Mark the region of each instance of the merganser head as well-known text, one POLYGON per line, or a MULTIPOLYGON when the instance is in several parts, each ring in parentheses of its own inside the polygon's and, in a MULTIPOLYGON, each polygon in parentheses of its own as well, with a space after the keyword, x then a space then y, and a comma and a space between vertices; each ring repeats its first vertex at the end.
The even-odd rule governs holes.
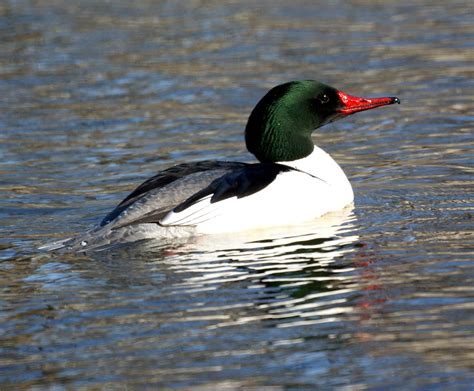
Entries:
POLYGON ((366 99, 349 95, 332 87, 313 80, 293 81, 272 88, 258 103, 251 113, 246 127, 245 134, 247 149, 256 156, 259 161, 264 162, 293 161, 310 155, 314 148, 311 136, 313 130, 333 121, 358 112, 400 102, 397 97, 370 98, 366 99))

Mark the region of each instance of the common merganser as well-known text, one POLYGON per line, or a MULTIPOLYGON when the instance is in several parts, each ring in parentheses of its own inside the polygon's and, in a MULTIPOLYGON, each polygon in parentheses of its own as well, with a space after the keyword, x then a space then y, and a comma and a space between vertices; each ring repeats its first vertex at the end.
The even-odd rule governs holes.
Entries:
POLYGON ((336 120, 354 113, 400 102, 397 97, 386 97, 365 99, 349 95, 332 87, 313 80, 289 82, 272 88, 258 103, 251 113, 245 129, 246 148, 258 159, 258 163, 247 163, 223 161, 206 161, 180 164, 160 172, 140 185, 103 219, 97 227, 78 237, 64 240, 42 247, 48 251, 65 247, 74 250, 87 250, 108 245, 145 239, 182 237, 197 234, 212 234, 298 224, 317 218, 329 212, 342 209, 354 200, 353 190, 344 172, 331 156, 312 143, 311 135, 313 130, 336 120))

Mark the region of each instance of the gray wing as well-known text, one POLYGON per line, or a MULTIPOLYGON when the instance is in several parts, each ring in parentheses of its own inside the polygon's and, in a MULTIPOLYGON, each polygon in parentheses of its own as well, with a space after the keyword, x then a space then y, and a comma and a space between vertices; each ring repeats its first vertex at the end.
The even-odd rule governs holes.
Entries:
POLYGON ((141 184, 99 223, 101 227, 108 225, 110 229, 115 229, 133 224, 152 222, 157 222, 172 209, 186 200, 199 190, 207 187, 210 183, 228 173, 248 166, 248 164, 236 162, 205 161, 193 163, 187 163, 175 166, 163 171, 141 184))

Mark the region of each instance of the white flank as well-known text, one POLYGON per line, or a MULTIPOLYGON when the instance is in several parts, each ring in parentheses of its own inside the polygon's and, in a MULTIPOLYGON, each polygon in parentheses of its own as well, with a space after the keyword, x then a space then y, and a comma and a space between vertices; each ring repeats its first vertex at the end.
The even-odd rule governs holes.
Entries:
POLYGON ((281 172, 272 183, 257 193, 239 199, 235 197, 214 203, 210 203, 210 197, 206 197, 183 211, 178 213, 171 212, 164 217, 160 223, 165 226, 195 226, 198 233, 215 233, 232 232, 252 229, 301 223, 321 216, 329 212, 340 210, 353 201, 353 193, 352 188, 344 173, 337 163, 323 150, 315 146, 313 153, 306 158, 291 162, 280 163, 296 168, 301 171, 281 172))

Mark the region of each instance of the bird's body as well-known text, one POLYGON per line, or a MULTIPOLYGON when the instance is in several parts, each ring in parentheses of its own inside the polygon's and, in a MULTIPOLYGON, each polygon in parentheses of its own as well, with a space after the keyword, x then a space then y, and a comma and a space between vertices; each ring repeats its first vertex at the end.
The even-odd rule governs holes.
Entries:
MULTIPOLYGON (((275 226, 296 224, 313 219, 331 211, 339 210, 353 201, 353 193, 352 188, 343 171, 331 157, 320 148, 315 147, 311 155, 305 158, 290 162, 270 163, 258 163, 233 172, 232 186, 238 183, 239 177, 245 175, 246 170, 255 176, 249 180, 245 179, 225 198, 213 203, 216 192, 200 197, 195 203, 191 203, 183 210, 169 212, 161 221, 162 226, 190 225, 196 227, 196 232, 209 234, 238 231, 275 226), (245 186, 251 186, 253 180, 254 184, 266 184, 262 189, 245 189, 245 186), (242 187, 240 195, 238 186, 242 187), (252 194, 245 194, 246 190, 252 194), (252 172, 260 169, 260 172, 252 172)), ((226 186, 218 182, 216 186, 226 186)))
POLYGON ((81 236, 44 246, 50 250, 65 247, 75 250, 85 250, 113 244, 153 238, 170 238, 187 236, 195 234, 216 234, 303 223, 332 211, 340 210, 353 201, 353 191, 348 179, 338 164, 324 151, 312 143, 311 134, 314 129, 346 115, 384 105, 399 102, 398 98, 363 99, 350 96, 321 83, 313 81, 302 81, 283 84, 270 90, 252 111, 246 129, 246 146, 261 162, 253 163, 207 161, 190 164, 185 163, 162 171, 139 186, 102 220, 99 226, 81 236))

